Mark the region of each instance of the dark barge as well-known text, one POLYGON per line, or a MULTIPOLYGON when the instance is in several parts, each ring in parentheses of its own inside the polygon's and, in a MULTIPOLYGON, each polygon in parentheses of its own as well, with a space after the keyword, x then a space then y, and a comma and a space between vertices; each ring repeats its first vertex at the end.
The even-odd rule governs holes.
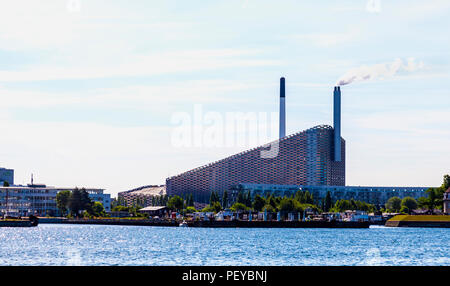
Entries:
POLYGON ((10 218, 0 219, 0 227, 33 227, 37 226, 39 221, 37 217, 33 216, 30 216, 28 220, 19 218, 10 218))

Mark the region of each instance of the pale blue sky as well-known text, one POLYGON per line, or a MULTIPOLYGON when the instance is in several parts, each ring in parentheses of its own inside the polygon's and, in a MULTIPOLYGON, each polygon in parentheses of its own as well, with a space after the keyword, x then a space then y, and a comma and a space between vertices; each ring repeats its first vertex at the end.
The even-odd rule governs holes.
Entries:
POLYGON ((16 169, 16 183, 28 183, 31 172, 35 174, 35 180, 49 185, 102 187, 112 194, 142 185, 164 183, 166 177, 232 154, 243 148, 174 148, 171 144, 171 116, 176 112, 192 112, 194 104, 202 104, 204 111, 227 112, 231 111, 274 112, 278 110, 278 86, 280 77, 285 75, 287 87, 287 133, 292 133, 320 124, 331 124, 333 86, 340 77, 355 69, 393 63, 398 58, 404 63, 410 60, 420 68, 401 70, 396 74, 343 86, 343 119, 342 136, 347 140, 347 185, 369 185, 428 186, 440 185, 442 176, 450 171, 450 36, 450 3, 446 1, 380 1, 380 11, 367 9, 367 1, 244 1, 74 1, 80 5, 68 6, 69 0, 50 1, 1 1, 0 17, 0 166, 16 169))

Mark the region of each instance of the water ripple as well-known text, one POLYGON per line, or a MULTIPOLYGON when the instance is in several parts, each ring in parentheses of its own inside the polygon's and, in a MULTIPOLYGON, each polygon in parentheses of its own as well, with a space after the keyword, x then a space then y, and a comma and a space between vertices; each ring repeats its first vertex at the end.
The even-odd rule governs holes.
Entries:
POLYGON ((123 226, 76 225, 60 225, 42 224, 34 228, 0 228, 0 265, 262 265, 450 265, 449 229, 403 228, 389 228, 379 227, 367 229, 219 229, 123 226))

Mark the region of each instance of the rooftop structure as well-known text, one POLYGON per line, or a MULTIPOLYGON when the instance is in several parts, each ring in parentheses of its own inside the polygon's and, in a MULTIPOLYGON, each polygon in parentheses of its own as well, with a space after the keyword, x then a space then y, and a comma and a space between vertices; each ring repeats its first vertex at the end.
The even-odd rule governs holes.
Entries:
POLYGON ((153 198, 157 196, 162 196, 166 194, 166 189, 165 185, 147 185, 130 190, 121 192, 118 193, 118 200, 128 206, 139 205, 144 207, 151 206, 153 198))
POLYGON ((5 182, 9 184, 10 185, 14 185, 14 170, 12 169, 0 168, 0 186, 3 186, 5 182))

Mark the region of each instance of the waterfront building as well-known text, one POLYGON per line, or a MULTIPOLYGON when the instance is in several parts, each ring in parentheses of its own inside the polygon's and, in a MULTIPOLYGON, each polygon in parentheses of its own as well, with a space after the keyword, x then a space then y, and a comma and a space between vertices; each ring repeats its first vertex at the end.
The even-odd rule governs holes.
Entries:
POLYGON ((56 205, 56 196, 58 192, 58 189, 39 185, 35 185, 31 186, 14 186, 4 187, 0 186, 0 213, 15 216, 25 216, 32 215, 44 216, 49 215, 53 216, 58 214, 58 209, 56 205))
MULTIPOLYGON (((27 216, 32 214, 40 216, 44 216, 48 215, 53 216, 57 216, 61 214, 57 207, 56 198, 57 193, 61 191, 72 191, 76 188, 59 188, 35 184, 25 186, 16 185, 7 187, 0 186, 0 213, 21 216, 27 216)), ((108 213, 111 209, 111 203, 110 194, 104 194, 104 189, 88 188, 84 188, 88 193, 90 198, 94 201, 101 202, 108 213)))
POLYGON ((290 196, 294 194, 298 191, 307 191, 313 195, 314 199, 321 201, 326 197, 327 192, 330 192, 330 195, 333 202, 343 199, 348 200, 352 199, 361 201, 380 206, 384 206, 388 199, 395 196, 402 198, 409 196, 416 199, 427 196, 425 192, 429 187, 388 187, 366 186, 335 186, 299 185, 286 185, 264 184, 239 184, 232 187, 230 197, 234 199, 239 191, 247 193, 250 192, 252 196, 259 195, 264 196, 272 194, 275 196, 290 196))
POLYGON ((139 212, 147 214, 150 216, 154 216, 163 217, 169 214, 169 208, 165 206, 149 206, 144 208, 139 209, 139 212))
POLYGON ((9 184, 10 185, 14 185, 14 170, 12 169, 0 168, 0 186, 3 186, 5 182, 9 184))
POLYGON ((316 199, 323 199, 329 190, 333 200, 352 199, 359 200, 378 205, 384 205, 389 198, 393 196, 405 197, 410 196, 417 199, 425 195, 425 187, 377 187, 345 186, 345 165, 346 158, 345 141, 341 136, 341 91, 339 86, 334 88, 333 97, 333 126, 320 125, 285 137, 285 78, 280 78, 280 134, 279 139, 268 144, 248 150, 168 178, 166 180, 167 194, 185 196, 192 193, 196 202, 208 202, 211 192, 235 191, 241 189, 245 189, 257 193, 265 188, 270 192, 281 192, 290 194, 299 190, 308 189, 316 199), (268 150, 273 151, 274 156, 265 156, 268 150))
POLYGON ((255 148, 169 178, 166 181, 168 195, 178 195, 182 196, 193 192, 195 201, 207 201, 212 191, 222 192, 229 189, 235 185, 243 183, 276 184, 305 185, 345 185, 345 140, 341 138, 341 162, 334 161, 333 145, 334 141, 334 131, 332 127, 327 125, 323 125, 299 132, 270 143, 270 146, 278 146, 278 154, 272 158, 266 158, 260 155, 269 147, 265 145, 255 148))
MULTIPOLYGON (((101 202, 105 210, 105 212, 110 212, 111 210, 111 195, 109 194, 104 193, 104 189, 90 188, 85 188, 85 189, 88 193, 90 198, 95 202, 101 202)), ((72 190, 74 189, 70 189, 68 190, 72 190)))
POLYGON ((450 215, 450 187, 449 187, 444 194, 443 202, 444 206, 443 205, 444 213, 445 214, 450 215))
POLYGON ((131 190, 120 192, 118 194, 118 200, 119 204, 127 206, 135 206, 140 205, 138 206, 144 207, 151 206, 154 198, 158 196, 162 196, 166 194, 166 187, 163 185, 147 185, 149 186, 144 186, 136 188, 131 190))
POLYGON ((328 125, 321 125, 286 136, 285 78, 280 78, 280 104, 279 139, 269 143, 194 169, 166 179, 166 186, 168 195, 177 195, 184 196, 192 192, 195 201, 203 202, 207 201, 211 192, 223 192, 230 189, 234 185, 245 183, 306 185, 328 185, 345 186, 345 141, 341 136, 341 92, 340 87, 335 87, 333 94, 333 127, 328 125))

